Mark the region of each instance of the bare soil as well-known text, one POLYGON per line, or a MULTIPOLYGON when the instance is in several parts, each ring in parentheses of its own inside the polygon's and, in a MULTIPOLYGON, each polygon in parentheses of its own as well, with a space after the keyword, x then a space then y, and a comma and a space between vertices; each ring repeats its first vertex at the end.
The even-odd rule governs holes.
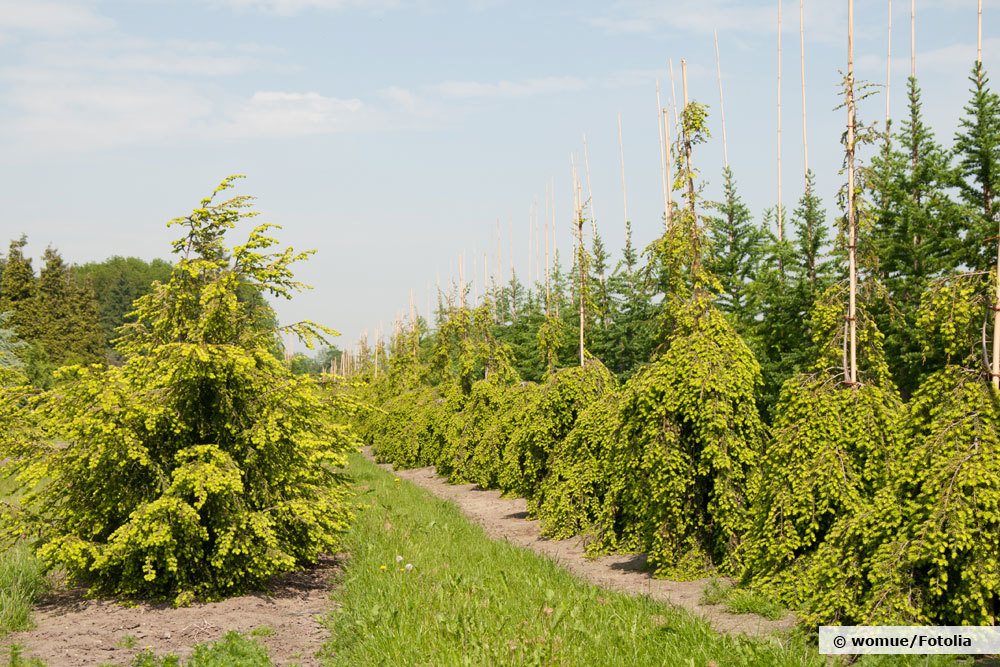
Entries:
MULTIPOLYGON (((380 466, 425 489, 440 498, 454 502, 466 516, 481 526, 490 537, 505 540, 518 546, 531 549, 555 561, 573 574, 602 587, 637 595, 642 595, 686 609, 708 621, 714 629, 721 632, 759 636, 781 633, 792 628, 796 620, 790 614, 779 620, 772 620, 753 614, 732 614, 719 605, 703 605, 700 600, 708 579, 679 582, 652 578, 646 567, 645 556, 640 554, 612 555, 594 559, 585 555, 585 546, 582 539, 554 540, 542 537, 539 521, 527 519, 527 507, 525 499, 502 497, 500 491, 483 489, 475 485, 452 485, 430 468, 395 470, 389 464, 380 466)), ((372 457, 370 450, 365 449, 366 456, 372 457)))
POLYGON ((19 645, 23 647, 23 655, 41 658, 51 667, 85 667, 108 664, 129 665, 136 654, 147 648, 159 656, 174 654, 186 659, 196 644, 218 640, 230 630, 248 634, 256 629, 255 638, 266 646, 275 665, 319 666, 316 655, 330 635, 318 620, 331 609, 330 593, 340 561, 330 557, 307 571, 278 576, 266 592, 180 608, 156 604, 127 605, 112 601, 86 599, 82 590, 58 591, 43 599, 33 611, 34 629, 11 634, 0 640, 0 646, 19 645))

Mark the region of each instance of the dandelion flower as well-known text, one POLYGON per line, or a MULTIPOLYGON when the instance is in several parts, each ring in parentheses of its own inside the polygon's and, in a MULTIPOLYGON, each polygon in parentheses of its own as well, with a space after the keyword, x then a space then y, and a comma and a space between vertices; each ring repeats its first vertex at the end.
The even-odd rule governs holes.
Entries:
POLYGON ((388 569, 386 565, 380 565, 380 570, 384 571, 388 569))

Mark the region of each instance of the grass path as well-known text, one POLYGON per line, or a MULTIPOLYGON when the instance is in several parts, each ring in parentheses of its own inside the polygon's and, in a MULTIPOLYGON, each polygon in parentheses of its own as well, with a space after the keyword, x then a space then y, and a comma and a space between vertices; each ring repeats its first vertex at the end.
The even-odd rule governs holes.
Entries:
POLYGON ((351 556, 334 596, 338 606, 328 621, 331 630, 330 657, 334 665, 548 665, 823 665, 822 659, 799 638, 773 637, 758 639, 718 634, 708 623, 684 611, 646 598, 626 595, 583 582, 547 558, 508 543, 490 539, 480 527, 469 522, 454 504, 438 499, 355 454, 349 467, 359 486, 359 512, 346 547, 351 556))
MULTIPOLYGON (((617 554, 594 559, 586 556, 582 539, 552 540, 542 537, 540 522, 527 519, 527 504, 523 498, 504 497, 497 490, 484 490, 471 484, 454 485, 435 473, 433 468, 394 471, 396 475, 419 486, 440 498, 454 502, 465 516, 481 526, 490 537, 501 539, 532 550, 554 561, 574 574, 598 586, 631 594, 640 594, 687 610, 707 621, 716 631, 762 637, 785 633, 794 627, 796 619, 769 600, 753 600, 756 604, 739 613, 732 613, 728 597, 722 596, 712 604, 706 604, 706 587, 719 584, 716 580, 673 581, 653 578, 645 568, 645 555, 617 554), (746 613, 759 607, 768 602, 773 616, 766 618, 755 613, 746 613)), ((390 471, 391 466, 378 466, 390 471)))

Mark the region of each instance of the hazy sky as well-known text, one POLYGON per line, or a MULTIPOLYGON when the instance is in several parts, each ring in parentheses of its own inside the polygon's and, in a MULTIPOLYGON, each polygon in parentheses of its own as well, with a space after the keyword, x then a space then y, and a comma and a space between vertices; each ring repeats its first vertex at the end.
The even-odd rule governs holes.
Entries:
MULTIPOLYGON (((564 255, 570 243, 570 153, 580 154, 586 132, 598 226, 610 249, 621 248, 623 224, 616 118, 623 117, 629 208, 638 243, 646 244, 662 229, 654 82, 658 76, 669 101, 668 58, 673 58, 680 96, 679 59, 687 58, 691 98, 709 104, 714 138, 693 156, 713 196, 722 166, 713 30, 719 30, 729 154, 742 194, 756 215, 775 202, 776 0, 640 0, 553 2, 482 0, 0 0, 0 242, 27 232, 34 256, 53 243, 72 262, 96 260, 115 254, 166 258, 175 231, 164 228, 166 220, 186 213, 228 173, 246 173, 241 191, 256 196, 263 220, 283 224, 282 241, 319 251, 299 274, 316 288, 276 307, 283 322, 312 317, 345 333, 341 345, 381 323, 386 330, 414 291, 422 313, 437 280, 455 276, 458 255, 465 252, 467 273, 480 275, 483 252, 495 263, 497 218, 502 222, 504 272, 509 272, 511 240, 519 276, 527 273, 529 208, 535 200, 543 211, 547 183, 554 178, 557 228, 564 255)), ((841 163, 839 141, 847 115, 834 109, 846 54, 846 0, 805 0, 805 28, 810 160, 831 218, 841 163)), ((917 0, 917 68, 928 118, 949 145, 969 87, 966 78, 976 52, 976 0, 917 0)), ((783 3, 783 155, 785 204, 790 210, 801 193, 802 159, 798 1, 783 3)), ((887 4, 885 0, 856 1, 858 77, 882 85, 885 80, 887 4)), ((909 70, 909 1, 894 1, 892 107, 898 117, 909 70)), ((1000 1, 986 0, 984 60, 989 70, 1000 50, 1000 1)), ((882 121, 886 101, 881 88, 861 106, 861 119, 882 121)))

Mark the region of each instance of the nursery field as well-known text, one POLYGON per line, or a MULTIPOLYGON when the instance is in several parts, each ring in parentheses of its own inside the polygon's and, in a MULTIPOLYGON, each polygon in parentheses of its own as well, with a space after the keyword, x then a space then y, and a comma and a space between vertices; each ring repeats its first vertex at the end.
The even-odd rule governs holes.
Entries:
MULTIPOLYGON (((887 91, 884 121, 859 118, 874 87, 854 78, 854 1, 847 0, 847 70, 840 81, 846 121, 842 162, 822 167, 844 175, 833 215, 827 215, 808 161, 805 74, 802 68, 804 166, 797 206, 787 212, 782 201, 779 103, 777 201, 756 220, 741 196, 724 148, 718 201, 707 198, 711 162, 702 148, 726 116, 689 97, 687 62, 680 62, 682 96, 664 107, 656 84, 663 209, 660 218, 635 222, 656 233, 644 248, 633 244, 620 121, 618 135, 623 211, 620 255, 606 246, 594 207, 589 152, 571 156, 572 219, 556 218, 556 187, 549 181, 544 210, 530 209, 528 275, 504 269, 499 221, 494 262, 484 254, 470 282, 464 259, 421 314, 412 295, 390 330, 339 349, 334 329, 305 318, 282 326, 276 304, 307 288, 295 274, 312 253, 281 245, 277 225, 257 222, 254 201, 232 175, 169 227, 172 261, 121 258, 72 266, 50 245, 37 272, 22 235, 0 260, 0 658, 14 665, 706 665, 849 665, 817 654, 816 627, 827 625, 997 626, 1000 621, 1000 207, 1000 101, 984 69, 981 35, 952 137, 940 138, 926 120, 912 47, 905 110, 891 118, 887 91), (559 257, 556 233, 572 231, 572 254, 559 257)), ((861 659, 865 665, 995 664, 996 660, 914 656, 861 659)), ((260 93, 262 103, 307 99, 324 107, 318 94, 260 93)))

